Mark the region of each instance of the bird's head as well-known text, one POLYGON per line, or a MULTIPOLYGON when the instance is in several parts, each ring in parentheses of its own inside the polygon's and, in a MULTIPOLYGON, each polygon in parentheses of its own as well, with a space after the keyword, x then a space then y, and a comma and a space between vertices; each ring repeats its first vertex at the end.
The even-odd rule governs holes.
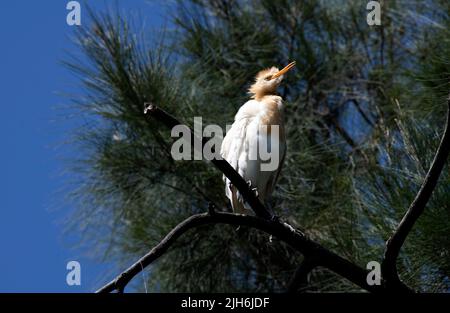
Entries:
POLYGON ((255 82, 251 86, 249 89, 249 93, 252 94, 252 98, 258 99, 263 97, 265 95, 274 94, 277 88, 283 79, 285 74, 291 69, 295 66, 295 61, 288 64, 287 66, 280 70, 275 67, 273 67, 260 71, 256 76, 255 82))

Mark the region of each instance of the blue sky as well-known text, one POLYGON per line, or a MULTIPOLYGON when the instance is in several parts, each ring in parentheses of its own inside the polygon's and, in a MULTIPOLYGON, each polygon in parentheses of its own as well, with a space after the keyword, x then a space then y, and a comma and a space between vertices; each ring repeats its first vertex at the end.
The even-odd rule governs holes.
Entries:
MULTIPOLYGON (((2 138, 0 158, 0 292, 90 292, 97 287, 109 265, 100 263, 88 257, 86 252, 69 246, 63 232, 63 226, 59 221, 73 208, 62 200, 63 194, 56 192, 64 186, 64 181, 60 174, 65 167, 60 157, 71 157, 60 144, 65 139, 70 128, 76 121, 65 122, 58 117, 62 112, 56 108, 69 102, 60 92, 81 93, 77 79, 59 63, 65 58, 65 51, 75 49, 70 39, 74 29, 66 24, 66 0, 46 0, 42 1, 0 1, 0 85, 1 97, 0 134, 2 138), (82 284, 79 288, 66 285, 66 263, 71 260, 77 260, 81 263, 82 284), (56 204, 59 210, 53 210, 56 204)), ((157 1, 136 0, 130 1, 107 1, 89 0, 89 5, 99 11, 116 2, 123 11, 138 13, 143 18, 149 31, 163 25, 165 8, 159 5, 157 1)), ((83 1, 82 6, 82 25, 83 21, 83 1)))

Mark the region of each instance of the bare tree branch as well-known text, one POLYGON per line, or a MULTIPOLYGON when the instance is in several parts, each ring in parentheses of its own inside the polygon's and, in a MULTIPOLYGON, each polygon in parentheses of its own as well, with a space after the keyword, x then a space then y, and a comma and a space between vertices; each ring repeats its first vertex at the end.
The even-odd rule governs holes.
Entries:
POLYGON ((382 270, 383 278, 386 283, 398 287, 398 288, 407 290, 407 288, 401 281, 398 275, 397 266, 397 260, 400 250, 413 227, 415 223, 423 213, 426 205, 431 197, 450 152, 450 96, 447 102, 448 108, 446 125, 439 147, 429 170, 423 182, 421 187, 406 213, 394 232, 387 242, 384 257, 382 264, 382 270))
POLYGON ((281 222, 277 220, 269 220, 254 216, 244 215, 222 212, 214 212, 214 214, 203 213, 194 215, 188 218, 179 224, 168 233, 164 239, 144 256, 122 273, 118 277, 98 290, 97 293, 105 293, 115 291, 113 290, 123 291, 125 287, 131 280, 134 277, 146 267, 163 255, 178 238, 189 230, 203 225, 212 224, 225 224, 251 227, 265 232, 270 235, 274 236, 287 243, 306 256, 314 257, 317 262, 317 266, 323 266, 354 283, 367 291, 375 292, 379 292, 383 290, 383 286, 369 286, 366 281, 367 271, 332 252, 307 237, 302 233, 292 228, 289 224, 281 222))

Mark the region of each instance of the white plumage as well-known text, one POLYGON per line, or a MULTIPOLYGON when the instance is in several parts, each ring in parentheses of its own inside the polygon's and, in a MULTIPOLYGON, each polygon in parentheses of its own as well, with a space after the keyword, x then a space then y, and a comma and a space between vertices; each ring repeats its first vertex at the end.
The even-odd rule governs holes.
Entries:
MULTIPOLYGON (((260 200, 264 203, 273 191, 279 175, 286 152, 286 144, 284 128, 282 98, 276 95, 276 89, 283 78, 283 74, 293 67, 295 63, 293 62, 280 71, 275 67, 262 71, 256 76, 256 80, 249 90, 253 99, 246 102, 237 112, 233 125, 227 133, 222 143, 221 150, 222 157, 229 162, 232 167, 255 189, 260 200), (271 161, 263 161, 261 157, 261 149, 266 150, 272 154, 275 166, 268 170, 262 168, 262 164, 271 161), (279 129, 277 133, 275 124, 279 129)), ((237 190, 225 176, 225 192, 232 205, 234 211, 240 213, 246 213, 248 208, 237 190)))

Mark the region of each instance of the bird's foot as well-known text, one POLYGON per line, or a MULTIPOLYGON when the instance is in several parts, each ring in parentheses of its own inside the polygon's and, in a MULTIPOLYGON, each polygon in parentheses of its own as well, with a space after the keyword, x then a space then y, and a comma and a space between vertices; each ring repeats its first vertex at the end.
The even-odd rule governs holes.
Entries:
POLYGON ((252 191, 256 198, 257 197, 258 199, 259 194, 257 189, 255 186, 254 188, 250 180, 248 182, 247 180, 247 185, 248 185, 250 190, 252 191))
POLYGON ((280 222, 280 216, 276 215, 272 215, 271 220, 273 222, 280 222))

